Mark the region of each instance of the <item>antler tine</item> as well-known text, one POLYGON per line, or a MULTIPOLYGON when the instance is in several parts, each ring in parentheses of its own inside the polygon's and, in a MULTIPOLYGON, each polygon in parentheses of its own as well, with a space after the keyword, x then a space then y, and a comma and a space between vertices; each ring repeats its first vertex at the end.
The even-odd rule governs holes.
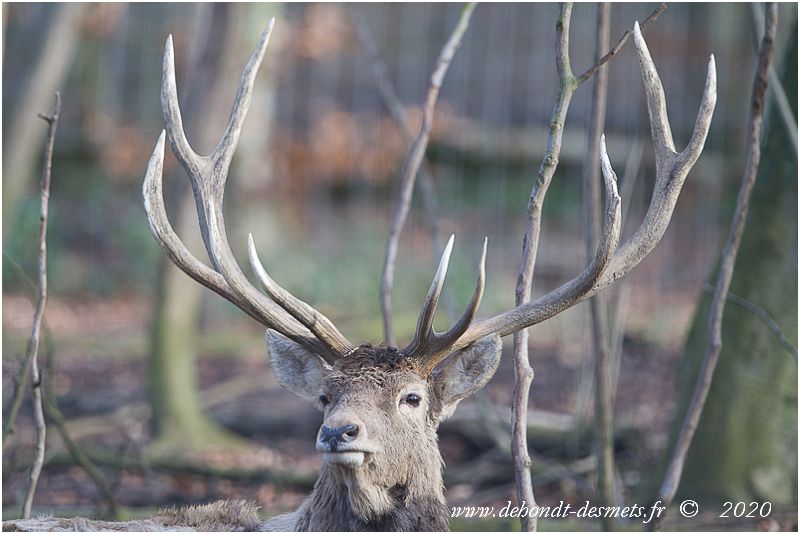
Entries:
POLYGON ((687 173, 695 163, 700 156, 702 152, 710 127, 717 96, 716 87, 716 73, 715 56, 711 54, 708 61, 707 74, 701 105, 696 120, 692 135, 689 142, 684 150, 680 155, 680 165, 687 168, 687 173))
MULTIPOLYGON (((165 136, 166 132, 162 130, 148 164, 143 184, 143 194, 146 217, 151 231, 160 247, 179 268, 196 281, 233 303, 257 321, 266 324, 269 320, 250 303, 232 291, 222 275, 208 267, 191 254, 176 234, 168 219, 163 198, 162 181, 165 136)), ((326 347, 317 339, 288 317, 286 322, 271 323, 271 327, 316 353, 326 354, 326 347)), ((276 313, 283 312, 265 299, 265 305, 272 305, 276 313)))
POLYGON ((485 261, 487 253, 488 238, 484 239, 478 272, 476 287, 470 302, 460 318, 450 329, 443 333, 436 333, 433 328, 433 320, 444 282, 454 239, 452 235, 442 255, 439 267, 427 296, 420 315, 416 332, 412 342, 401 351, 407 356, 418 358, 420 371, 426 375, 452 351, 450 349, 467 330, 472 322, 481 302, 485 286, 485 261))
MULTIPOLYGON (((716 71, 714 55, 709 58, 705 88, 692 136, 685 149, 681 153, 676 152, 666 110, 664 91, 654 63, 637 23, 634 27, 634 43, 638 56, 647 98, 647 103, 656 158, 656 181, 650 205, 640 226, 632 236, 615 251, 604 266, 595 261, 578 277, 544 296, 499 315, 476 323, 458 340, 453 349, 463 348, 489 334, 496 333, 503 336, 540 322, 589 297, 617 281, 640 263, 658 244, 666 231, 685 179, 701 153, 708 133, 716 102, 716 71)), ((606 221, 604 225, 604 238, 609 215, 608 177, 612 172, 603 141, 601 153, 604 177, 607 183, 606 202, 606 221)))
POLYGON ((185 135, 178 98, 175 72, 173 39, 171 34, 167 36, 162 64, 162 82, 160 96, 161 104, 171 147, 173 153, 189 175, 206 172, 210 164, 209 158, 201 156, 193 150, 185 135))
POLYGON ((634 44, 639 61, 645 88, 652 137, 654 145, 657 165, 662 165, 677 155, 667 114, 665 93, 658 73, 640 29, 638 20, 634 24, 634 44))
MULTIPOLYGON (((299 326, 287 312, 268 299, 251 284, 235 260, 226 235, 222 204, 229 166, 250 104, 256 76, 273 28, 273 18, 262 35, 243 72, 226 131, 211 156, 201 156, 192 150, 186 138, 182 122, 175 80, 174 55, 171 37, 167 39, 164 56, 161 98, 168 138, 175 154, 183 166, 192 185, 202 237, 213 267, 224 278, 229 292, 233 294, 235 303, 243 302, 257 314, 261 323, 284 334, 287 329, 292 335, 287 336, 297 341, 298 331, 307 335, 306 329, 299 326)), ((320 343, 314 344, 314 351, 330 361, 352 352, 353 346, 327 319, 321 321, 319 312, 311 330, 324 347, 320 351, 320 343)))
POLYGON ((640 263, 659 243, 669 224, 682 187, 691 169, 702 151, 708 133, 716 102, 716 72, 714 56, 709 57, 705 87, 693 133, 688 145, 681 153, 676 153, 670 135, 668 148, 664 148, 662 133, 671 131, 663 98, 664 91, 645 41, 636 23, 634 27, 634 45, 639 57, 647 98, 647 102, 656 157, 656 176, 654 189, 648 210, 639 228, 616 252, 609 267, 600 280, 594 292, 612 284, 640 263))
MULTIPOLYGON (((161 94, 161 102, 169 140, 174 153, 184 168, 190 180, 197 204, 202 236, 207 249, 211 248, 209 232, 210 227, 209 214, 214 210, 209 209, 209 201, 221 206, 231 158, 236 148, 244 119, 249 108, 256 76, 274 25, 274 16, 261 36, 246 65, 239 84, 228 125, 214 152, 209 156, 201 156, 192 149, 185 135, 177 92, 175 73, 173 41, 171 35, 167 38, 164 55, 161 94)), ((213 266, 219 271, 215 256, 209 253, 213 266)))
POLYGON ((273 16, 264 30, 254 51, 245 67, 232 109, 228 124, 222 138, 215 149, 212 157, 218 165, 226 169, 228 168, 237 145, 242 126, 246 116, 252 96, 255 80, 275 23, 275 19, 273 16))
POLYGON ((265 289, 267 295, 320 339, 325 339, 329 331, 337 331, 335 327, 330 320, 304 301, 296 297, 279 285, 269 276, 259 258, 251 232, 248 236, 248 249, 251 266, 265 289))
POLYGON ((451 234, 447 244, 444 249, 437 270, 422 307, 418 320, 416 332, 410 344, 404 348, 403 352, 410 356, 418 354, 424 347, 432 330, 432 326, 439 300, 446 276, 449 265, 449 261, 453 248, 455 235, 451 234))
POLYGON ((482 250, 478 268, 478 278, 476 283, 476 287, 471 298, 470 302, 460 318, 452 327, 438 337, 439 351, 447 351, 448 347, 458 339, 468 328, 472 322, 482 300, 485 287, 485 262, 487 254, 488 242, 488 237, 485 237, 482 246, 482 250))

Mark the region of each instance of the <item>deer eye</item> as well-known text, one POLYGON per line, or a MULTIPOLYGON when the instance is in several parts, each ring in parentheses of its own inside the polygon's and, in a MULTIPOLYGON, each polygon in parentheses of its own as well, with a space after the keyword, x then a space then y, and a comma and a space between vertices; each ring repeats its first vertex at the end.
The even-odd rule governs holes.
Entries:
POLYGON ((328 405, 330 402, 330 401, 327 396, 323 394, 324 395, 320 395, 318 400, 323 407, 328 405))
POLYGON ((409 405, 410 406, 415 408, 419 406, 421 401, 421 397, 415 393, 411 393, 405 396, 404 396, 401 402, 409 405))

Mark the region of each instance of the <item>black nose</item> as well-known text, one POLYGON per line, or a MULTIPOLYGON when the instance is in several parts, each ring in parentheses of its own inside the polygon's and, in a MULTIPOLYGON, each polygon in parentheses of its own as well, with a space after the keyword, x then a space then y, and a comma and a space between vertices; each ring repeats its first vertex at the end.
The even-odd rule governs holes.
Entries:
POLYGON ((357 425, 353 424, 347 424, 336 428, 327 427, 323 425, 321 428, 320 442, 329 444, 331 452, 336 452, 339 442, 348 442, 354 440, 358 435, 359 430, 357 425))

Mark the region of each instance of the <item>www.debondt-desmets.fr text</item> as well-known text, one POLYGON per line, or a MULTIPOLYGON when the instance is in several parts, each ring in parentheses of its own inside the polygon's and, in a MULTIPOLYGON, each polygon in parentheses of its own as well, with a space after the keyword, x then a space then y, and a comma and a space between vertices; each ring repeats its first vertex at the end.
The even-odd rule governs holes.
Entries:
POLYGON ((576 518, 595 519, 607 517, 613 517, 627 519, 641 519, 645 524, 660 516, 666 508, 661 505, 660 501, 650 506, 631 505, 623 507, 613 506, 593 506, 588 500, 581 507, 561 501, 557 506, 528 506, 524 503, 514 506, 509 502, 497 512, 494 506, 484 507, 475 507, 465 506, 452 508, 450 517, 479 518, 495 517, 504 518, 513 518, 528 517, 564 519, 572 517, 576 518))
MULTIPOLYGON (((640 520, 645 524, 651 523, 654 519, 660 519, 666 508, 660 500, 651 505, 645 506, 635 504, 628 506, 594 506, 587 500, 581 507, 561 501, 556 506, 527 506, 524 502, 520 505, 514 506, 509 502, 497 512, 494 506, 477 507, 465 506, 451 508, 451 517, 474 518, 512 518, 529 517, 559 519, 572 518, 587 519, 616 518, 634 520, 640 520)), ((727 501, 718 517, 725 518, 767 518, 772 510, 772 504, 768 502, 735 503, 727 501)), ((691 499, 685 499, 678 507, 681 516, 688 518, 696 516, 700 512, 698 503, 691 499)))

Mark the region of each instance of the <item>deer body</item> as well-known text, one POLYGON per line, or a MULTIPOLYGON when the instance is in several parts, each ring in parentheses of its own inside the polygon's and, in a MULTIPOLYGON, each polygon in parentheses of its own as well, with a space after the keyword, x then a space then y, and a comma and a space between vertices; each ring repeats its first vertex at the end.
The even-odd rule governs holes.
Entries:
POLYGON ((148 522, 114 523, 56 519, 7 521, 3 530, 202 530, 295 530, 336 531, 447 530, 449 519, 442 478, 443 461, 437 445, 437 429, 462 400, 484 386, 497 370, 502 348, 500 338, 547 319, 593 295, 628 273, 654 248, 664 234, 686 176, 702 151, 716 100, 716 81, 713 55, 709 61, 706 85, 692 138, 683 152, 676 152, 667 117, 664 90, 637 23, 634 27, 634 42, 643 77, 656 155, 656 180, 651 203, 639 229, 620 247, 620 200, 603 137, 601 145, 601 163, 605 187, 604 231, 594 258, 579 275, 549 293, 496 316, 472 323, 483 295, 487 245, 484 239, 475 292, 465 312, 447 332, 437 333, 432 326, 452 250, 453 236, 446 246, 420 314, 415 335, 406 348, 351 344, 328 318, 281 287, 266 273, 250 236, 249 251, 251 265, 264 290, 254 287, 235 260, 225 232, 222 201, 227 174, 252 93, 255 77, 271 32, 271 22, 245 67, 226 132, 211 156, 199 156, 189 145, 182 125, 176 87, 172 40, 168 37, 164 55, 161 100, 166 124, 148 165, 142 193, 150 229, 167 256, 190 277, 227 299, 267 328, 267 349, 275 375, 282 386, 323 411, 323 423, 316 437, 316 448, 325 462, 313 491, 296 512, 275 517, 263 524, 255 519, 254 504, 230 502, 163 512, 148 522), (171 228, 164 205, 161 179, 166 136, 192 184, 202 236, 212 268, 194 257, 171 228))

